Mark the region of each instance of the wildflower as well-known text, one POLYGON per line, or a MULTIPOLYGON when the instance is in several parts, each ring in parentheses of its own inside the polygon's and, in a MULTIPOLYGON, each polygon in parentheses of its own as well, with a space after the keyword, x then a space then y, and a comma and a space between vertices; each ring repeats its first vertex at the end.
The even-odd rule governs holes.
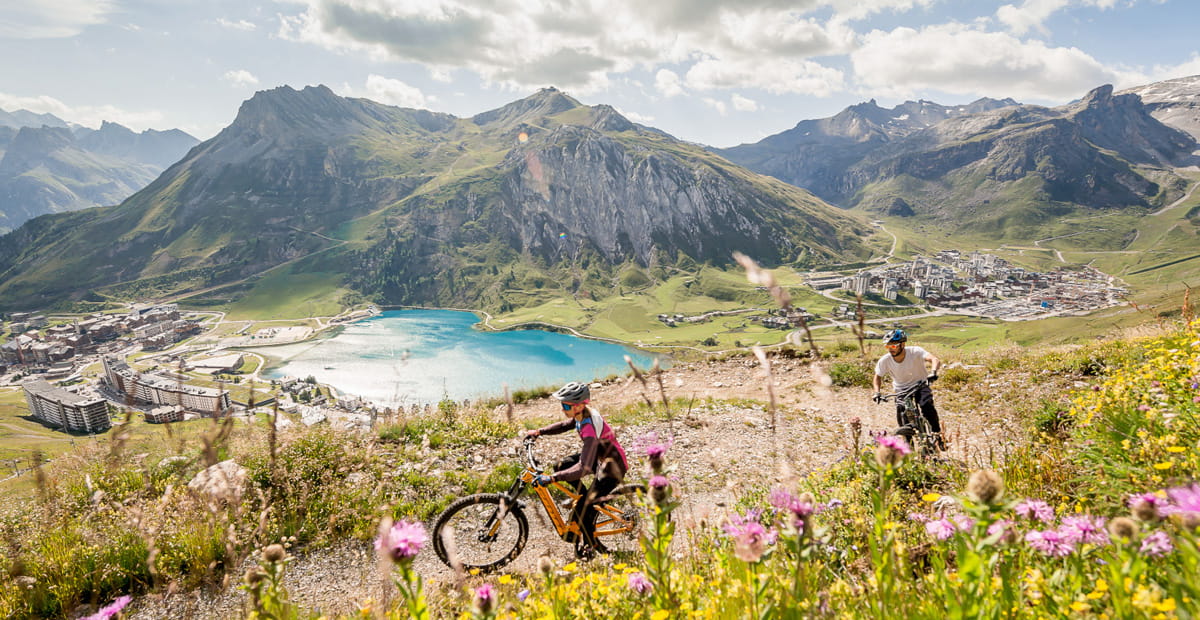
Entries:
POLYGON ((927 534, 937 539, 943 541, 948 539, 956 533, 957 529, 956 525, 950 520, 943 518, 944 519, 933 520, 926 523, 925 527, 927 534))
POLYGON ((994 470, 977 470, 971 474, 966 490, 967 494, 972 500, 982 504, 991 504, 1002 496, 1004 492, 1004 484, 1002 478, 994 470))
POLYGON ((411 561, 419 552, 428 539, 424 526, 419 522, 412 522, 404 520, 396 523, 375 541, 375 547, 378 553, 389 558, 396 563, 403 563, 411 561))
POLYGON ((745 516, 735 517, 724 526, 725 532, 734 539, 734 555, 745 562, 757 562, 765 552, 768 545, 774 544, 778 534, 775 528, 766 528, 757 521, 759 511, 753 510, 747 512, 745 516))
POLYGON ((1185 527, 1189 529, 1200 526, 1200 484, 1193 484, 1189 486, 1170 489, 1166 492, 1172 503, 1169 509, 1171 513, 1179 516, 1185 527))
POLYGON ((911 449, 902 437, 882 435, 876 438, 877 447, 875 451, 875 458, 880 467, 894 467, 899 464, 903 457, 911 452, 911 449))
POLYGON ((660 475, 656 475, 648 481, 650 488, 650 495, 655 504, 660 506, 665 503, 670 493, 670 481, 664 476, 660 475))
POLYGON ((114 600, 112 603, 102 608, 94 614, 86 617, 82 620, 108 620, 116 616, 131 602, 132 598, 130 595, 123 595, 114 600))
POLYGON ((492 585, 485 583, 475 590, 474 607, 477 612, 482 615, 486 615, 491 613, 495 606, 496 593, 492 585))
POLYGON ((972 529, 976 523, 974 519, 965 515, 956 515, 951 519, 955 526, 961 531, 968 531, 972 529))
POLYGON ((1019 517, 1040 521, 1046 523, 1051 521, 1054 516, 1054 510, 1045 501, 1031 499, 1027 499, 1014 506, 1014 510, 1019 517))
POLYGON ((1031 531, 1026 534, 1025 540, 1031 547, 1047 556, 1056 557, 1066 556, 1075 550, 1074 543, 1055 530, 1047 530, 1045 531, 1031 531))
POLYGON ((909 520, 915 521, 919 523, 927 523, 930 521, 930 517, 922 513, 912 512, 908 514, 909 520))
POLYGON ((631 590, 640 595, 645 595, 653 590, 653 585, 647 577, 641 572, 630 573, 627 579, 627 585, 631 590))
POLYGON ((988 538, 997 537, 997 542, 1011 543, 1015 541, 1017 533, 1013 521, 1006 519, 1001 519, 989 525, 986 534, 988 538))
POLYGON ((1142 541, 1139 550, 1141 553, 1150 557, 1161 557, 1173 551, 1174 548, 1173 543, 1169 535, 1162 531, 1154 531, 1146 536, 1142 541))
POLYGON ((773 490, 768 499, 769 503, 781 512, 790 512, 793 517, 792 526, 799 530, 807 530, 809 523, 809 517, 820 512, 825 507, 815 504, 815 499, 811 493, 804 492, 798 496, 794 496, 785 490, 777 488, 773 490))
POLYGON ((528 589, 523 589, 517 593, 518 601, 523 603, 528 597, 532 592, 528 589))
POLYGON ((265 562, 272 563, 277 563, 283 560, 286 556, 286 552, 283 546, 279 544, 272 544, 265 548, 262 553, 262 558, 265 562))
POLYGON ((1155 522, 1169 514, 1169 505, 1165 498, 1151 492, 1129 496, 1127 503, 1134 517, 1143 522, 1155 522))
POLYGON ((1104 527, 1105 520, 1100 517, 1091 517, 1084 515, 1065 517, 1059 531, 1066 539, 1073 543, 1078 543, 1098 545, 1108 544, 1109 539, 1104 527))
POLYGON ((1116 517, 1109 522, 1108 527, 1108 531, 1111 538, 1123 542, 1133 541, 1137 538, 1138 530, 1138 525, 1134 520, 1127 517, 1116 517))

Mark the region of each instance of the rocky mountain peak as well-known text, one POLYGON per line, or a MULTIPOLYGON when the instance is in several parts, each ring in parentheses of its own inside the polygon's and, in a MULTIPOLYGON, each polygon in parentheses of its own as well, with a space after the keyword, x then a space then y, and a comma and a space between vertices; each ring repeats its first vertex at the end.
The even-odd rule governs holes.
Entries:
POLYGON ((583 105, 580 102, 553 87, 549 87, 540 90, 535 94, 493 110, 474 115, 471 120, 477 125, 513 125, 524 122, 532 122, 541 117, 560 113, 583 105))

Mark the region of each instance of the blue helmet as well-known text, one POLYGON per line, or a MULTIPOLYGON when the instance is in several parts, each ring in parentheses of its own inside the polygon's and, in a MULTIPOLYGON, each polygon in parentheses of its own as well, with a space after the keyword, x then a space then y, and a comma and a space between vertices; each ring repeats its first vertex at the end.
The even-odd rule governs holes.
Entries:
POLYGON ((882 341, 884 344, 888 344, 907 341, 907 334, 901 329, 897 328, 889 332, 884 336, 882 341))

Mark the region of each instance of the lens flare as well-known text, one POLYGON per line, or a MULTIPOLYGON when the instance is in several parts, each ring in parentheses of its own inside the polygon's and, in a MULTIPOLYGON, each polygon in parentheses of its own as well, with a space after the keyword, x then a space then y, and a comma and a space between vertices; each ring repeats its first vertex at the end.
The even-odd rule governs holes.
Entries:
POLYGON ((564 239, 567 237, 567 233, 566 232, 562 232, 558 235, 560 239, 564 239))
POLYGON ((520 143, 524 143, 528 141, 529 137, 528 136, 525 132, 520 132, 517 137, 517 138, 520 143))

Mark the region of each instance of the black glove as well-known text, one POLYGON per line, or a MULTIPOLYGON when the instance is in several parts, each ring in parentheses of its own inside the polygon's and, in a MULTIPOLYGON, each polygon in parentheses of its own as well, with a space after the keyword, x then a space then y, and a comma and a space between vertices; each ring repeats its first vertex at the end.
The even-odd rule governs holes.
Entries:
POLYGON ((877 404, 881 403, 883 400, 882 394, 879 392, 877 392, 873 394, 872 400, 877 404))
POLYGON ((934 382, 938 379, 938 375, 936 372, 929 374, 927 378, 927 383, 931 384, 934 382))

